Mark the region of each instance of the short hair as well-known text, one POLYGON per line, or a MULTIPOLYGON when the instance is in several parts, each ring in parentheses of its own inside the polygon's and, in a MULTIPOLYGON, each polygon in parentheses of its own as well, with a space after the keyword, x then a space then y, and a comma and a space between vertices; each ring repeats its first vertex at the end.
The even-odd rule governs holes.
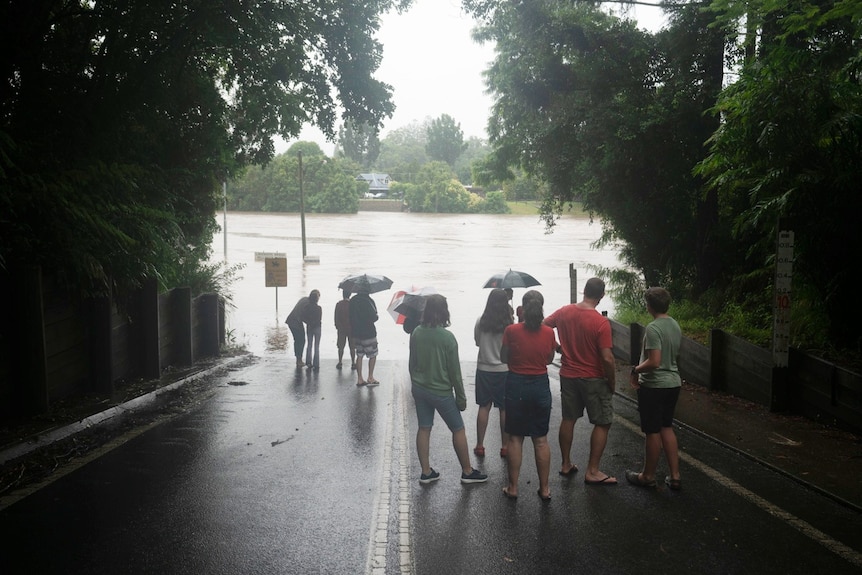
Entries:
POLYGON ((594 277, 587 280, 584 289, 584 297, 591 299, 601 299, 605 294, 605 284, 603 280, 597 277, 594 277))
POLYGON ((343 299, 349 299, 350 297, 350 291, 346 289, 342 290, 342 295, 343 299))
POLYGON ((450 324, 450 316, 447 301, 445 297, 439 294, 432 294, 427 296, 425 306, 422 317, 422 326, 427 327, 448 327, 450 324))
POLYGON ((644 294, 644 298, 648 306, 655 312, 661 314, 667 313, 671 300, 671 295, 665 288, 659 287, 649 287, 644 294))
POLYGON ((320 297, 320 293, 319 290, 315 289, 311 291, 309 295, 309 299, 314 303, 318 302, 320 297))

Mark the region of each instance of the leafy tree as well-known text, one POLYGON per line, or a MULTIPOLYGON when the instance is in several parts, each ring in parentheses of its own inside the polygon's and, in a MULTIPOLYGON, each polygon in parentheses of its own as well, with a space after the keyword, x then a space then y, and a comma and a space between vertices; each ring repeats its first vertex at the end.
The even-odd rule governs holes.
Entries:
POLYGON ((342 155, 358 164, 364 169, 368 169, 380 154, 380 142, 377 129, 365 124, 358 125, 349 118, 342 126, 339 131, 338 145, 335 156, 342 155))
POLYGON ((852 266, 848 266, 846 247, 862 244, 862 234, 857 215, 862 205, 858 184, 862 179, 862 88, 859 81, 859 39, 862 34, 862 1, 840 0, 834 2, 792 3, 715 1, 719 24, 733 29, 743 17, 760 42, 756 44, 744 37, 738 39, 735 66, 739 71, 738 79, 724 91, 716 110, 723 120, 710 144, 710 156, 699 166, 720 198, 720 209, 737 243, 747 246, 746 257, 735 261, 734 276, 741 277, 756 275, 769 281, 778 220, 785 217, 795 232, 794 260, 794 289, 799 296, 795 305, 812 308, 828 317, 828 343, 859 349, 858 312, 852 266))
POLYGON ((42 265, 70 287, 90 294, 135 287, 143 277, 176 278, 183 275, 178 268, 193 268, 205 261, 215 225, 213 214, 221 202, 221 183, 249 163, 264 163, 273 156, 273 137, 294 138, 309 120, 330 137, 340 108, 344 118, 376 127, 393 112, 390 87, 373 78, 382 48, 373 36, 383 11, 408 6, 410 0, 383 0, 361 3, 339 0, 323 4, 256 0, 246 2, 154 0, 130 2, 68 2, 57 0, 13 0, 0 5, 0 20, 5 24, 0 43, 0 269, 11 271, 22 265, 42 265))
POLYGON ((302 187, 305 211, 310 212, 357 213, 363 184, 355 180, 354 174, 359 172, 359 165, 345 158, 328 158, 314 142, 297 142, 286 152, 278 156, 265 167, 251 167, 246 174, 229 185, 229 208, 237 210, 256 210, 274 212, 300 212, 300 198, 299 153, 302 152, 302 187))
POLYGON ((425 149, 428 155, 432 160, 445 162, 450 166, 454 167, 456 161, 467 148, 468 144, 463 139, 463 133, 459 125, 450 115, 444 114, 438 118, 431 121, 427 128, 427 141, 425 149))
POLYGON ((454 178, 450 167, 445 162, 429 162, 422 167, 417 175, 416 185, 406 190, 404 196, 410 210, 416 212, 445 213, 467 213, 470 200, 470 195, 462 185, 454 178))
POLYGON ((487 193, 484 199, 477 194, 471 193, 470 211, 475 213, 498 214, 503 214, 512 213, 506 201, 505 193, 501 191, 493 191, 487 193))
POLYGON ((427 140, 426 129, 427 124, 414 122, 406 126, 394 130, 385 136, 381 142, 381 152, 373 166, 375 171, 388 173, 393 180, 403 182, 414 183, 421 166, 428 162, 425 146, 427 140))
POLYGON ((471 137, 467 140, 465 150, 458 158, 454 164, 453 168, 459 180, 465 185, 473 185, 473 174, 472 170, 475 163, 483 159, 491 152, 491 148, 485 140, 475 137, 471 137))
POLYGON ((588 211, 602 217, 605 242, 623 240, 626 262, 642 271, 647 282, 698 291, 707 288, 716 271, 713 226, 701 240, 699 229, 688 222, 714 223, 715 206, 690 171, 703 154, 703 142, 711 135, 715 120, 703 114, 714 102, 721 85, 722 31, 710 29, 711 19, 695 8, 680 12, 684 25, 657 37, 637 29, 634 23, 609 15, 591 3, 540 0, 528 3, 503 3, 471 2, 485 22, 476 33, 480 40, 495 40, 498 54, 487 73, 488 88, 495 97, 488 129, 494 151, 485 165, 501 177, 514 166, 548 185, 544 211, 547 224, 552 225, 567 203, 580 198, 588 211))

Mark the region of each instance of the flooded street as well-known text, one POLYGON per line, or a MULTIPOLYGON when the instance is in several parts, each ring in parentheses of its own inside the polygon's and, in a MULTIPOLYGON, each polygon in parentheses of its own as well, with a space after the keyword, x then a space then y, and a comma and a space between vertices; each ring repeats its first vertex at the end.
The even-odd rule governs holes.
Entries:
MULTIPOLYGON (((578 300, 584 283, 592 275, 587 265, 618 266, 617 253, 612 250, 594 250, 590 246, 601 234, 600 226, 587 218, 563 217, 551 235, 537 216, 503 216, 464 214, 425 214, 378 212, 362 212, 352 215, 306 214, 306 255, 319 258, 319 262, 303 262, 301 223, 300 214, 227 213, 227 263, 245 265, 232 289, 235 308, 228 313, 227 328, 230 339, 256 354, 285 351, 289 333, 283 321, 298 298, 315 289, 320 289, 324 323, 321 341, 321 358, 330 360, 336 357, 333 309, 341 294, 337 286, 346 275, 365 273, 383 274, 393 280, 392 289, 372 295, 381 316, 377 324, 381 359, 406 359, 408 336, 385 310, 396 291, 431 285, 448 299, 452 324, 450 328, 457 338, 462 359, 475 360, 476 350, 472 338, 474 322, 483 310, 489 290, 482 287, 491 275, 510 269, 527 272, 543 284, 535 288, 544 294, 546 315, 570 301, 569 264, 573 264, 578 274, 578 300), (255 253, 282 253, 287 258, 289 286, 282 288, 265 287, 265 261, 256 258, 255 253)), ((224 258, 225 236, 220 232, 213 238, 214 258, 224 258)), ((613 302, 607 297, 598 308, 613 315, 613 302)), ((514 302, 517 307, 525 289, 515 289, 514 302)), ((223 226, 224 214, 218 214, 218 223, 223 226)))

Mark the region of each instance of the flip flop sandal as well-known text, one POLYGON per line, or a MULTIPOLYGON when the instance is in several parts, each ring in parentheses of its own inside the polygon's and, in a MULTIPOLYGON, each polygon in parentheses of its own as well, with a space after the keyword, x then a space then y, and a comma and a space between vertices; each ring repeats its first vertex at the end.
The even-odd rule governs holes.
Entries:
POLYGON ((642 478, 639 472, 631 471, 626 471, 626 479, 630 484, 641 487, 656 487, 656 483, 655 479, 649 481, 642 478))

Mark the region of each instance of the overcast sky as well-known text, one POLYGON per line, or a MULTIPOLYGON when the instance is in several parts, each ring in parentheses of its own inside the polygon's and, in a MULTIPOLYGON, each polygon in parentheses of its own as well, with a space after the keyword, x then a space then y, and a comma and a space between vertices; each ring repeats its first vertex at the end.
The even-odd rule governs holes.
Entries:
MULTIPOLYGON (((486 94, 482 74, 493 57, 493 47, 474 43, 471 38, 473 19, 461 13, 460 0, 416 0, 409 11, 401 15, 393 13, 383 17, 379 37, 384 47, 383 60, 375 77, 394 87, 395 114, 383 126, 381 134, 384 138, 387 132, 427 118, 436 118, 443 114, 451 115, 460 125, 466 139, 473 136, 486 138, 485 128, 492 99, 486 94)), ((644 28, 657 29, 662 21, 659 10, 634 6, 635 16, 644 28)), ((316 141, 329 156, 333 153, 334 144, 326 142, 319 130, 308 127, 298 139, 316 141)), ((289 147, 289 143, 280 142, 277 146, 277 153, 281 153, 289 147)))

